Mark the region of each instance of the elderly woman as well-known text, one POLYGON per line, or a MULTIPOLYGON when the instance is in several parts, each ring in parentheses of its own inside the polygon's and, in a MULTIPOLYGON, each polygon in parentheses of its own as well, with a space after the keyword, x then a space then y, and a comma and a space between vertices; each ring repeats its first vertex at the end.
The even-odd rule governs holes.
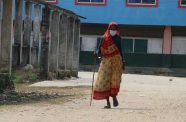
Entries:
POLYGON ((94 86, 93 97, 93 99, 97 100, 101 100, 106 99, 108 105, 103 108, 111 108, 109 97, 112 97, 113 99, 113 106, 116 107, 119 105, 118 101, 116 95, 117 97, 120 87, 121 80, 122 74, 122 69, 124 66, 123 62, 124 62, 122 54, 121 44, 121 40, 118 29, 118 24, 114 22, 110 23, 107 30, 104 35, 102 40, 99 45, 98 48, 94 54, 96 56, 99 54, 101 54, 103 58, 102 59, 98 72, 98 76, 94 86))

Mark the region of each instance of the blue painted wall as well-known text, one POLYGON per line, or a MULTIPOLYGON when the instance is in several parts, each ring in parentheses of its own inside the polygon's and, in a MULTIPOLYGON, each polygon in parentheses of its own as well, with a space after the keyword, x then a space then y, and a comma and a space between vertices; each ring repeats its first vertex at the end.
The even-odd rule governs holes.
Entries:
POLYGON ((159 0, 158 4, 160 5, 157 7, 126 7, 125 2, 125 0, 108 0, 107 2, 107 6, 91 6, 75 5, 75 0, 59 0, 59 6, 73 11, 80 15, 85 17, 87 18, 86 20, 82 20, 82 22, 87 23, 106 23, 106 24, 112 21, 118 22, 119 24, 136 25, 160 25, 181 26, 186 26, 186 8, 178 8, 178 0, 159 0))

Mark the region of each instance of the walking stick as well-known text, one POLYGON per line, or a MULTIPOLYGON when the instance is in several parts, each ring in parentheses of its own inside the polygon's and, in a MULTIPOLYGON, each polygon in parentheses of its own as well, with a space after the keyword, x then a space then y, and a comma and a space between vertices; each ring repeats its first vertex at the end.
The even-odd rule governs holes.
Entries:
POLYGON ((96 61, 96 57, 94 57, 93 66, 93 73, 92 86, 91 96, 90 103, 90 107, 92 103, 93 91, 94 79, 95 71, 96 61))

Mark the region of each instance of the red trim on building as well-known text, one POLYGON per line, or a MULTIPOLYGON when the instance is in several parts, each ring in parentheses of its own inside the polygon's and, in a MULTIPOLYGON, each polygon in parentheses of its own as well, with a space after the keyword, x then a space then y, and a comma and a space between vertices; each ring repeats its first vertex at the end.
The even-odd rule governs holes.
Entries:
POLYGON ((104 1, 104 3, 82 3, 77 1, 79 0, 75 0, 75 5, 81 5, 94 6, 106 6, 107 4, 107 0, 104 1))
POLYGON ((178 0, 178 8, 186 8, 186 4, 185 6, 181 5, 181 0, 178 0))
POLYGON ((58 0, 48 0, 50 1, 46 0, 47 3, 54 4, 58 4, 58 0))
POLYGON ((129 7, 158 7, 158 0, 155 0, 155 4, 141 4, 129 3, 128 0, 126 0, 126 6, 129 7))

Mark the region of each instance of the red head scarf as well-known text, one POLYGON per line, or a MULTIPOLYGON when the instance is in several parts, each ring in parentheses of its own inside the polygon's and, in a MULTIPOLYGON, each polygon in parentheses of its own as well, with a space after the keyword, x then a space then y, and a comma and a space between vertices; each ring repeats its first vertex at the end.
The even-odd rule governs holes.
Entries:
MULTIPOLYGON (((108 27, 106 32, 105 32, 101 46, 101 51, 105 58, 106 57, 107 57, 115 55, 119 53, 119 51, 115 44, 114 43, 113 38, 112 40, 112 36, 111 36, 109 31, 112 26, 116 26, 118 29, 118 24, 114 22, 113 22, 111 23, 110 23, 108 27)), ((118 37, 119 36, 119 32, 117 32, 118 37)))
MULTIPOLYGON (((112 26, 116 26, 118 29, 118 24, 115 22, 111 22, 108 27, 104 35, 104 38, 111 38, 111 36, 109 30, 112 26)), ((118 30, 117 35, 119 36, 120 35, 118 30)))

